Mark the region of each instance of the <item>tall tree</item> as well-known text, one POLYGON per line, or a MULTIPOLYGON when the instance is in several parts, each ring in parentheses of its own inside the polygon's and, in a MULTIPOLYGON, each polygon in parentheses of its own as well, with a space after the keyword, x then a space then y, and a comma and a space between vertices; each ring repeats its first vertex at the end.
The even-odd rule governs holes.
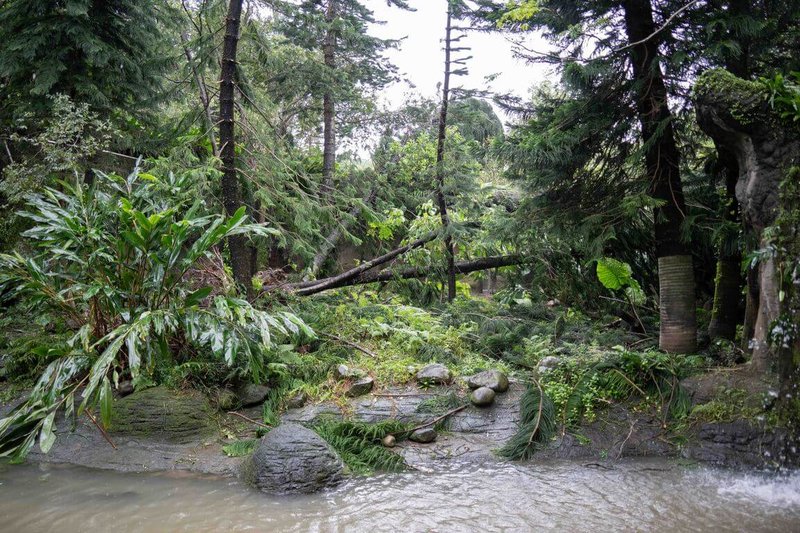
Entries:
POLYGON ((687 213, 680 173, 680 156, 675 139, 673 116, 668 106, 667 92, 660 63, 659 40, 650 0, 625 0, 622 4, 636 93, 636 105, 639 115, 646 171, 650 184, 649 193, 663 204, 655 208, 655 241, 659 272, 660 314, 661 318, 659 346, 664 350, 681 353, 692 353, 696 348, 696 321, 694 279, 692 256, 681 236, 681 227, 687 213))
MULTIPOLYGON (((340 125, 336 114, 348 109, 347 105, 384 86, 393 79, 395 68, 387 62, 383 52, 396 45, 396 41, 380 39, 368 34, 369 25, 377 22, 372 12, 359 0, 304 0, 296 5, 286 2, 278 3, 279 27, 292 43, 321 53, 322 61, 316 78, 309 77, 311 93, 322 98, 323 159, 320 198, 328 204, 334 204, 337 144, 337 131, 340 125)), ((316 275, 345 232, 338 217, 333 217, 332 224, 310 266, 310 275, 316 275)), ((410 9, 405 0, 387 0, 388 4, 404 9, 410 9)), ((352 220, 351 216, 343 215, 344 221, 352 220)), ((351 207, 348 211, 358 210, 351 207)), ((368 192, 365 201, 370 197, 368 192)))
MULTIPOLYGON (((235 107, 235 81, 237 66, 236 62, 242 7, 242 0, 230 0, 225 23, 225 30, 221 66, 219 105, 219 129, 220 157, 223 166, 222 191, 224 207, 229 216, 234 214, 242 205, 240 187, 236 164, 235 123, 234 113, 235 107)), ((250 290, 252 273, 251 258, 243 235, 233 235, 227 238, 234 279, 240 286, 250 290)))

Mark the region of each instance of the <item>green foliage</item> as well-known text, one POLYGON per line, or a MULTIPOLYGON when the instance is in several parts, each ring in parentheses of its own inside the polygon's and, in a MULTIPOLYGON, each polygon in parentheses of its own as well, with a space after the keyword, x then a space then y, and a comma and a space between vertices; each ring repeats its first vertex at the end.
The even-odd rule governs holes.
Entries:
POLYGON ((238 457, 249 456, 254 452, 258 445, 258 439, 245 439, 236 441, 230 444, 225 445, 222 447, 223 453, 229 457, 238 457))
POLYGON ((0 76, 4 86, 0 100, 0 122, 5 122, 24 110, 40 111, 48 106, 47 95, 57 93, 70 94, 74 100, 108 112, 119 110, 142 112, 145 103, 161 90, 167 49, 164 40, 164 30, 169 21, 170 9, 166 3, 153 0, 113 0, 97 3, 84 0, 44 0, 33 2, 22 0, 8 0, 0 10, 0 76))
POLYGON ((785 77, 778 73, 773 79, 762 79, 761 82, 769 92, 769 104, 779 113, 781 118, 795 123, 800 121, 800 72, 793 72, 785 77))
POLYGON ((0 293, 6 298, 25 298, 29 305, 69 321, 75 333, 57 359, 45 369, 27 403, 0 422, 0 454, 23 458, 33 445, 36 431, 49 444, 48 430, 57 409, 66 404, 68 414, 79 414, 88 406, 99 403, 106 420, 113 385, 127 373, 137 382, 153 380, 156 368, 192 359, 197 352, 205 351, 230 367, 238 364, 252 380, 263 381, 267 376, 267 356, 274 345, 273 334, 313 337, 311 330, 293 314, 282 312, 271 314, 255 308, 238 297, 214 293, 212 286, 193 287, 190 273, 225 237, 238 234, 268 235, 262 226, 245 225, 244 207, 230 218, 199 215, 200 205, 187 206, 171 194, 174 189, 188 189, 191 185, 173 176, 163 179, 136 170, 127 178, 98 174, 97 184, 92 188, 61 182, 62 191, 49 188, 42 194, 29 197, 30 211, 22 214, 35 224, 24 234, 35 247, 35 253, 26 257, 18 253, 0 255, 0 293), (74 410, 74 392, 82 385, 83 402, 74 410))
POLYGON ((555 435, 558 427, 557 422, 555 406, 550 398, 537 383, 527 389, 521 400, 520 409, 520 415, 521 419, 518 431, 497 453, 501 456, 513 460, 523 460, 530 459, 537 450, 547 445, 555 435))
POLYGON ((406 466, 401 456, 390 451, 382 446, 381 441, 387 435, 401 436, 409 430, 406 425, 394 420, 387 420, 374 424, 352 421, 338 421, 331 419, 320 422, 313 429, 338 452, 347 466, 356 474, 366 475, 376 471, 396 472, 403 470, 406 466))

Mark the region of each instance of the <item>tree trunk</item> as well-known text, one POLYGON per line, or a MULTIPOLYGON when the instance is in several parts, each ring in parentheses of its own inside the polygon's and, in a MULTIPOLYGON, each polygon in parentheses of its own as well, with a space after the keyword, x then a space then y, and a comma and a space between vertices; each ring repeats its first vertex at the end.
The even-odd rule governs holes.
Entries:
MULTIPOLYGON (((386 263, 399 256, 409 251, 420 247, 433 240, 438 236, 438 232, 432 232, 427 235, 413 242, 389 252, 362 264, 352 269, 331 278, 309 282, 304 282, 303 287, 320 288, 318 287, 331 288, 342 282, 345 282, 358 276, 366 271, 386 263)), ((301 291, 306 289, 301 288, 301 291)))
MULTIPOLYGON (((328 199, 332 196, 336 159, 335 105, 332 89, 328 86, 323 96, 323 178, 322 195, 328 199)), ((330 74, 336 67, 335 61, 336 33, 333 27, 337 14, 337 0, 328 0, 325 19, 328 26, 326 32, 323 45, 323 61, 330 74)))
POLYGON ((681 227, 686 211, 679 168, 680 158, 675 139, 671 113, 668 107, 667 94, 659 61, 658 40, 650 0, 624 0, 626 34, 630 43, 636 43, 631 49, 631 60, 637 94, 636 102, 642 130, 642 141, 645 147, 645 165, 650 184, 649 192, 652 197, 664 201, 664 205, 655 209, 655 238, 659 269, 661 326, 659 343, 662 350, 680 353, 690 353, 696 350, 696 315, 692 258, 688 249, 681 239, 681 227))
POLYGON ((443 87, 438 129, 436 169, 436 198, 443 228, 445 232, 444 245, 447 267, 447 286, 448 301, 452 301, 456 296, 455 263, 454 245, 448 230, 450 225, 446 199, 444 193, 444 161, 447 119, 448 105, 449 101, 451 66, 452 9, 448 0, 448 5, 445 44, 445 63, 443 87))
MULTIPOLYGON (((735 340, 736 332, 740 316, 739 312, 743 282, 741 270, 741 264, 742 258, 735 243, 723 242, 719 247, 715 285, 714 303, 708 333, 712 340, 718 339, 735 340)), ((741 224, 738 202, 736 198, 735 188, 739 175, 739 169, 735 157, 723 148, 717 147, 719 159, 725 174, 726 191, 724 221, 741 224)))
MULTIPOLYGON (((230 0, 225 26, 225 31, 221 69, 220 94, 220 157, 223 165, 222 194, 225 210, 229 216, 235 213, 242 205, 236 163, 234 127, 234 106, 236 60, 242 4, 242 0, 230 0)), ((241 235, 228 237, 228 243, 234 279, 242 288, 249 289, 251 276, 250 255, 247 249, 245 238, 241 235)))
POLYGON ((755 267, 748 266, 746 277, 745 314, 743 326, 742 345, 742 350, 747 353, 752 353, 752 340, 755 334, 755 326, 759 310, 760 294, 759 281, 758 274, 759 270, 757 266, 755 267))
MULTIPOLYGON (((364 272, 346 280, 328 284, 328 280, 322 280, 324 283, 297 290, 296 294, 305 296, 336 288, 379 282, 385 282, 404 279, 424 278, 431 274, 431 269, 426 267, 410 267, 394 270, 390 269, 377 272, 364 272)), ((466 274, 472 272, 522 264, 528 260, 521 256, 495 256, 469 261, 462 261, 455 263, 455 273, 466 274)))

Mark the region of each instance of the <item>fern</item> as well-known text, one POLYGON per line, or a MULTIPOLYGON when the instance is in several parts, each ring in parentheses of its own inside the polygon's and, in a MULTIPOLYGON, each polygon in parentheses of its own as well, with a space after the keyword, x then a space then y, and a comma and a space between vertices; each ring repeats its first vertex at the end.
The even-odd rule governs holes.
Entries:
POLYGON ((408 430, 407 425, 395 420, 388 420, 373 424, 354 421, 338 421, 331 419, 324 419, 313 429, 336 450, 350 470, 359 475, 368 475, 375 471, 397 472, 403 470, 406 466, 402 457, 382 447, 381 440, 388 435, 404 435, 408 430))
POLYGON ((552 401, 537 382, 534 386, 529 387, 521 399, 521 420, 518 432, 498 451, 499 456, 514 460, 526 460, 531 458, 535 452, 545 446, 555 435, 557 430, 556 411, 552 401))
POLYGON ((258 444, 258 439, 246 439, 234 442, 228 445, 223 446, 222 449, 225 454, 230 457, 240 457, 252 454, 255 450, 258 444))

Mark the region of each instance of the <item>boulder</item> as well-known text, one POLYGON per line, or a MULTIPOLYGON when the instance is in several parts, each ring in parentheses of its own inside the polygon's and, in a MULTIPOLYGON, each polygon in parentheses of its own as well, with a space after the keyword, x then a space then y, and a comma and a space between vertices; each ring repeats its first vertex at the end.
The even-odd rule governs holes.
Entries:
POLYGON ((344 465, 341 459, 328 443, 311 430, 297 424, 285 423, 273 429, 262 438, 252 458, 252 470, 249 476, 252 483, 261 490, 268 493, 284 494, 311 493, 336 485, 343 479, 344 465))
POLYGON ((497 370, 485 370, 468 378, 467 383, 470 389, 477 389, 483 387, 489 388, 498 393, 502 393, 507 391, 509 387, 509 382, 507 377, 504 373, 497 370))
POLYGON ((430 443, 436 440, 437 436, 437 432, 431 427, 427 427, 425 428, 417 429, 409 435, 409 440, 419 443, 430 443))
POLYGON ((471 393, 470 398, 471 403, 476 406, 483 407, 491 405, 494 401, 495 397, 495 391, 490 388, 486 387, 481 387, 476 389, 471 393))
POLYGON ((337 366, 334 373, 336 378, 340 380, 343 380, 355 378, 360 378, 366 374, 363 370, 355 368, 350 368, 346 365, 342 364, 337 366))
POLYGON ((270 391, 269 387, 263 385, 247 383, 239 387, 236 392, 242 407, 248 407, 260 405, 265 401, 270 391))
POLYGON ((420 370, 416 375, 416 378, 419 383, 429 385, 438 385, 449 384, 452 378, 449 370, 444 365, 436 363, 427 365, 420 370))
POLYGON ((373 389, 374 383, 374 379, 371 377, 365 377, 358 380, 351 385, 346 394, 349 397, 355 397, 362 396, 369 393, 373 389))
POLYGON ((556 368, 560 365, 561 361, 559 357, 553 356, 546 356, 539 362, 538 369, 539 374, 548 372, 556 368))
POLYGON ((130 395, 116 400, 113 407, 111 429, 114 433, 178 444, 197 442, 214 435, 216 430, 212 418, 212 411, 205 396, 196 390, 174 391, 161 386, 137 391, 130 395))
POLYGON ((286 401, 286 407, 290 409, 298 409, 303 407, 308 401, 308 395, 304 392, 300 391, 290 396, 286 401))

